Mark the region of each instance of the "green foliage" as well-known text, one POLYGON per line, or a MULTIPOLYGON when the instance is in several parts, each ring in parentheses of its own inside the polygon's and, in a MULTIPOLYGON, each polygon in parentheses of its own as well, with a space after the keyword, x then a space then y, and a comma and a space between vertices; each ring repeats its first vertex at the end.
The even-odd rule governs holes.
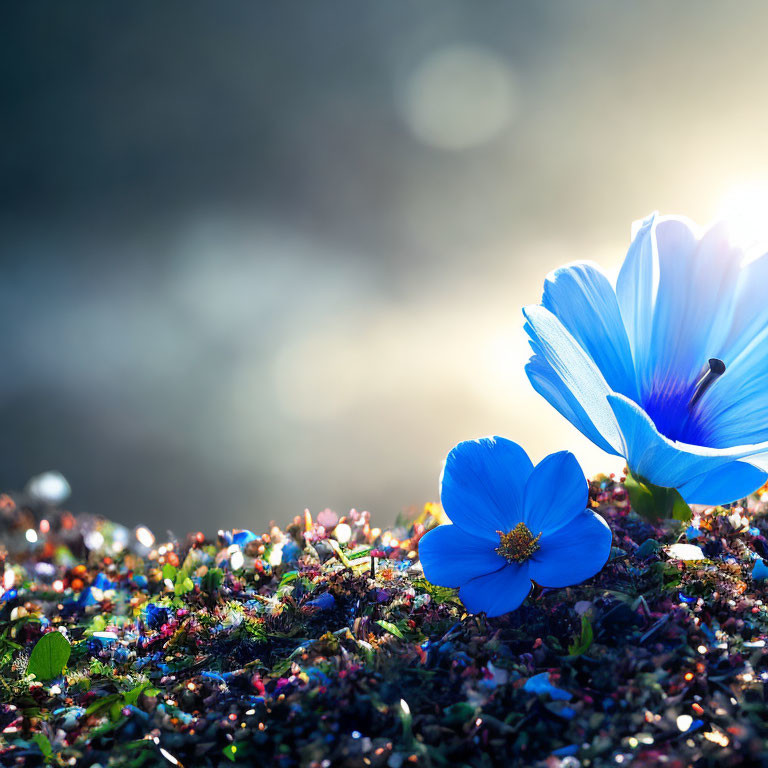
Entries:
POLYGON ((655 590, 676 590, 680 587, 682 580, 682 572, 674 565, 668 562, 662 561, 658 561, 652 565, 649 571, 651 578, 651 588, 655 590))
POLYGON ((39 732, 32 735, 31 739, 39 748, 42 754, 44 762, 49 764, 52 762, 53 754, 53 750, 49 739, 42 733, 39 732))
POLYGON ((590 647, 593 641, 593 630, 590 619, 584 614, 581 615, 581 629, 579 634, 575 636, 573 641, 568 647, 569 656, 578 656, 584 654, 590 647))
POLYGON ((167 562, 163 567, 162 574, 164 580, 172 581, 175 595, 181 596, 194 590, 194 585, 189 576, 188 572, 182 568, 178 569, 167 562))
POLYGON ((27 667, 27 674, 33 674, 39 681, 48 681, 60 675, 68 661, 71 653, 71 646, 68 640, 58 631, 52 631, 42 636, 33 649, 27 667))
POLYGON ((404 639, 404 636, 401 630, 394 624, 388 621, 384 620, 378 620, 376 623, 384 629, 395 636, 401 639, 404 639))
POLYGON ((173 582, 176 578, 177 571, 176 567, 170 564, 171 563, 166 563, 163 567, 162 572, 162 576, 164 580, 169 580, 173 582))
POLYGON ((655 539, 649 538, 636 550, 635 557, 639 559, 645 559, 657 553, 661 550, 661 544, 655 539))
POLYGON ((104 713, 106 709, 112 722, 116 722, 121 719, 122 713, 122 709, 127 705, 135 706, 141 694, 145 693, 150 696, 159 694, 159 690, 152 687, 150 682, 145 681, 127 691, 120 693, 111 694, 97 699, 85 710, 87 715, 104 713))
POLYGON ((114 768, 143 768, 146 766, 159 766, 156 746, 153 741, 146 739, 141 739, 126 743, 121 746, 121 750, 126 754, 113 754, 110 758, 110 767, 114 759, 114 768))
POLYGON ((625 487, 628 493, 632 509, 647 520, 673 519, 685 522, 692 520, 692 512, 690 508, 676 489, 656 486, 641 477, 628 473, 625 482, 625 487))
POLYGON ((296 569, 285 573, 283 575, 278 586, 278 590, 279 589, 291 583, 298 577, 299 573, 296 569))
POLYGON ((444 722, 447 727, 459 727, 464 725, 469 722, 472 718, 476 717, 477 711, 476 707, 467 702, 461 701, 450 705, 444 709, 445 718, 444 722))
POLYGON ((87 631, 88 633, 99 632, 104 631, 107 625, 107 622, 103 614, 97 614, 92 618, 90 627, 87 631))
POLYGON ((174 591, 176 595, 180 596, 188 593, 194 590, 194 584, 185 570, 181 569, 177 573, 174 585, 174 591))
MULTIPOLYGON (((140 695, 144 692, 151 688, 151 684, 148 682, 143 682, 128 691, 123 693, 123 698, 126 704, 131 705, 135 705, 140 695)), ((151 693, 147 694, 151 696, 151 693)))
POLYGON ((224 576, 224 572, 219 568, 210 568, 204 576, 203 576, 201 584, 202 590, 208 594, 212 594, 217 592, 223 582, 224 576))
POLYGON ((451 603, 460 604, 458 596, 458 590, 434 585, 425 578, 418 578, 413 581, 413 585, 415 589, 425 592, 430 595, 432 599, 436 604, 451 603))
POLYGON ((21 645, 13 641, 8 638, 9 627, 6 627, 0 635, 0 665, 3 665, 10 661, 14 652, 21 649, 21 645))
POLYGON ((182 568, 177 568, 169 563, 166 563, 163 567, 163 581, 169 581, 173 583, 173 591, 175 595, 179 597, 193 591, 195 587, 187 572, 182 568))

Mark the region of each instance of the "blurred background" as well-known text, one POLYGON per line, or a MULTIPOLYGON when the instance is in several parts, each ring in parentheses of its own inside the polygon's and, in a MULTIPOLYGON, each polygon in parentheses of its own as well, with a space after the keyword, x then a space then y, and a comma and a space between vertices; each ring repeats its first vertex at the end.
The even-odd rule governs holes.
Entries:
POLYGON ((536 461, 555 449, 571 448, 588 472, 621 470, 621 462, 598 451, 531 390, 522 370, 528 354, 520 307, 538 301, 545 273, 566 262, 590 258, 615 274, 628 246, 631 222, 655 209, 710 221, 728 200, 768 201, 766 5, 695 2, 465 2, 422 0, 417 3, 185 3, 18 3, 3 8, 0 24, 0 313, 0 488, 21 488, 32 474, 58 468, 73 485, 72 509, 183 531, 283 521, 304 510, 367 508, 382 525, 407 506, 436 499, 441 461, 456 441, 496 433, 521 441, 536 461))

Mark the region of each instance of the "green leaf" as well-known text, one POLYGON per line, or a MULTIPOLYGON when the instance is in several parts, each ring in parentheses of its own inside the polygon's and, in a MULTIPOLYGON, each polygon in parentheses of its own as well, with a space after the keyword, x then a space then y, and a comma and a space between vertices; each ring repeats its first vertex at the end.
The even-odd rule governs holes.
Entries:
POLYGON ((449 727, 455 727, 464 725, 472 718, 476 716, 477 712, 476 708, 467 702, 461 701, 450 705, 443 710, 445 717, 444 723, 449 727))
POLYGON ((121 719, 122 710, 124 706, 124 702, 118 697, 118 699, 112 703, 109 709, 110 721, 116 722, 121 719))
POLYGON ((97 699, 88 706, 86 710, 86 715, 94 714, 106 708, 110 707, 116 703, 121 701, 121 697, 120 694, 110 694, 110 695, 97 699))
POLYGON ((218 568, 210 568, 204 576, 203 575, 201 586, 203 591, 209 594, 216 592, 222 584, 224 577, 224 573, 222 569, 218 568))
POLYGON ((123 693, 123 698, 126 704, 131 705, 135 705, 139 697, 144 690, 150 687, 150 682, 144 682, 131 690, 123 693))
POLYGON ((298 577, 299 573, 297 570, 287 572, 283 575, 279 584, 278 589, 292 582, 298 577))
POLYGON ((661 546, 659 542, 653 538, 649 538, 641 544, 639 548, 635 552, 634 556, 639 559, 645 559, 657 553, 661 550, 661 546))
POLYGON ((639 476, 628 473, 625 482, 625 487, 628 493, 632 509, 644 518, 653 521, 668 518, 686 522, 692 519, 692 511, 688 505, 676 489, 656 486, 639 476))
POLYGON ((39 732, 32 735, 31 740, 37 745, 41 752, 46 763, 50 762, 53 755, 53 750, 49 739, 42 733, 39 732))
POLYGON ((167 579, 174 582, 176 578, 177 570, 174 566, 167 562, 163 567, 162 574, 163 580, 167 579))
POLYGON ((388 621, 384 620, 378 620, 376 623, 384 629, 399 638, 404 640, 404 636, 400 629, 394 624, 388 621))
POLYGON ((174 591, 176 595, 183 595, 194 590, 194 585, 187 573, 187 572, 182 569, 177 572, 176 579, 174 586, 174 591))
POLYGON ((458 589, 442 587, 430 583, 426 578, 418 578, 413 581, 413 586, 425 592, 431 596, 433 601, 437 604, 449 602, 459 604, 458 589))
POLYGON ((33 674, 40 681, 48 681, 60 675, 69 659, 71 652, 71 646, 67 639, 59 631, 52 631, 42 636, 33 649, 27 667, 27 674, 33 674))
POLYGON ((592 643, 593 639, 593 629, 590 620, 586 615, 582 615, 581 620, 581 630, 579 635, 575 637, 573 642, 568 647, 569 656, 578 656, 583 654, 588 650, 592 643))

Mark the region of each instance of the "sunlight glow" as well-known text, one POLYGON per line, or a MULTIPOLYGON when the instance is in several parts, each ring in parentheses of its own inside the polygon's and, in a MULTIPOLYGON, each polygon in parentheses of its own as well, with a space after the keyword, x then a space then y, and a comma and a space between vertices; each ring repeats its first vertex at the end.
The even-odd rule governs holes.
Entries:
POLYGON ((718 219, 724 220, 728 226, 732 243, 743 249, 747 258, 756 256, 768 251, 768 180, 754 180, 733 187, 723 198, 718 209, 718 219))

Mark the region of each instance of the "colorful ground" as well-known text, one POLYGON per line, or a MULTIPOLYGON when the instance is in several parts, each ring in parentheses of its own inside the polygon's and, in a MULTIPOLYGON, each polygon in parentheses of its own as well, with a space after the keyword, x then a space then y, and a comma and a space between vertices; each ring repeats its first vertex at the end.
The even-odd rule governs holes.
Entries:
POLYGON ((414 522, 383 533, 372 528, 367 513, 352 512, 340 521, 329 509, 263 535, 223 532, 215 542, 195 533, 182 540, 156 538, 146 527, 131 531, 98 518, 74 516, 28 495, 0 497, 0 533, 6 550, 0 620, 0 764, 74 766, 389 766, 687 766, 768 764, 768 706, 764 690, 768 674, 766 597, 768 504, 756 497, 743 507, 702 511, 690 529, 678 522, 654 527, 629 510, 623 485, 604 478, 592 483, 592 502, 615 531, 612 559, 600 575, 580 587, 533 594, 519 611, 495 620, 466 615, 454 591, 434 587, 424 580, 416 557, 419 536, 442 517, 439 508, 429 504, 414 522), (57 629, 69 642, 44 642, 32 653, 40 638, 57 629))

